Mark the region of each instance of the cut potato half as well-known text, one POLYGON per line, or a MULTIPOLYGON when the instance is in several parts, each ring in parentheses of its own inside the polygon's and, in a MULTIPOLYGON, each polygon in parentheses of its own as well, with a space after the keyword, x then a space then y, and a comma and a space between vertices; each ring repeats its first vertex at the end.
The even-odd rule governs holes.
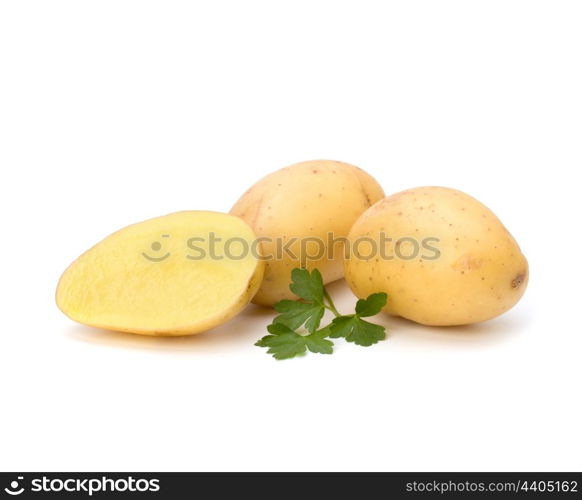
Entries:
POLYGON ((243 309, 251 300, 261 284, 264 264, 257 254, 254 231, 242 220, 228 214, 200 211, 186 211, 152 219, 129 226, 109 236, 78 258, 63 274, 57 288, 56 298, 58 306, 68 317, 82 324, 112 330, 148 335, 188 335, 208 330, 229 320, 243 309))

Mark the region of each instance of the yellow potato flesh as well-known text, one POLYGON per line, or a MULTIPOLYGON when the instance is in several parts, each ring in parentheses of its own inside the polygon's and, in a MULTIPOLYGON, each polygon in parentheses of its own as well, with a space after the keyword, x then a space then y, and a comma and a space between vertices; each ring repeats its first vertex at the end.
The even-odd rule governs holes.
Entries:
POLYGON ((260 285, 264 267, 264 263, 250 252, 255 236, 251 228, 237 217, 213 212, 190 211, 171 214, 129 226, 109 236, 78 258, 64 273, 58 285, 56 297, 59 308, 73 320, 91 326, 146 335, 187 335, 207 330, 230 319, 247 305, 260 285), (241 258, 245 244, 249 246, 249 252, 241 258), (217 242, 210 244, 210 233, 215 235, 217 242), (211 246, 214 248, 214 259, 210 254, 211 246))
POLYGON ((379 235, 381 231, 393 240, 385 245, 385 255, 395 257, 387 260, 379 256, 367 259, 371 246, 360 244, 359 259, 355 254, 345 263, 345 276, 354 293, 360 298, 383 290, 389 297, 385 311, 426 325, 455 325, 475 323, 498 316, 516 304, 526 289, 528 278, 528 264, 515 240, 492 212, 477 200, 459 191, 438 187, 426 187, 413 189, 385 198, 366 211, 353 226, 349 238, 352 244, 359 239, 369 237, 381 246, 379 235), (415 252, 414 244, 407 240, 402 241, 397 254, 395 245, 403 238, 412 238, 419 242, 420 252, 414 259, 409 259, 415 252), (427 238, 438 238, 438 242, 431 241, 428 246, 436 247, 441 255, 434 260, 435 252, 423 247, 422 241, 427 238))
POLYGON ((343 245, 341 239, 346 237, 354 221, 369 207, 384 196, 383 190, 375 180, 361 169, 347 163, 325 160, 318 160, 295 164, 272 173, 255 184, 235 204, 230 213, 242 218, 252 227, 259 238, 267 237, 270 241, 261 241, 261 247, 266 260, 265 278, 253 302, 263 305, 272 305, 283 299, 297 299, 289 289, 292 269, 297 267, 318 268, 322 274, 325 283, 340 279, 343 275, 343 245), (305 241, 305 256, 316 256, 321 245, 304 239, 315 238, 326 244, 323 258, 301 260, 301 240, 305 241), (291 255, 282 254, 280 260, 277 256, 277 239, 289 249, 291 255), (327 246, 330 236, 338 242, 327 246), (295 242, 289 245, 296 238, 295 242))

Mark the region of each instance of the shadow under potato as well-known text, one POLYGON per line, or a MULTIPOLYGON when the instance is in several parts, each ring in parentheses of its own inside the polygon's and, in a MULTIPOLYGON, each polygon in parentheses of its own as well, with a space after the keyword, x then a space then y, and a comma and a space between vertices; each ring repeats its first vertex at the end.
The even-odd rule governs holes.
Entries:
POLYGON ((514 312, 512 314, 504 315, 484 322, 466 325, 452 326, 425 326, 403 318, 384 315, 375 316, 372 320, 387 327, 388 337, 398 338, 407 337, 411 339, 419 339, 423 341, 432 341, 440 343, 457 344, 491 344, 501 342, 520 334, 531 318, 527 315, 514 312))
MULTIPOLYGON (((479 345, 499 343, 520 334, 532 319, 532 311, 524 312, 522 306, 508 313, 487 321, 467 325, 453 326, 430 326, 422 325, 400 317, 392 316, 382 313, 366 320, 386 327, 387 339, 404 340, 431 342, 450 345, 455 344, 475 344, 479 345)), ((353 294, 344 280, 339 280, 325 286, 332 296, 340 312, 347 314, 353 312, 357 299, 353 294)))
POLYGON ((272 320, 275 314, 272 309, 256 306, 251 304, 240 314, 225 324, 203 333, 187 336, 150 336, 121 332, 111 331, 78 324, 73 326, 68 330, 67 335, 76 341, 122 348, 178 352, 205 351, 216 351, 227 346, 240 345, 251 345, 266 334, 266 327, 272 320))
MULTIPOLYGON (((276 313, 272 309, 251 304, 245 311, 227 323, 207 332, 195 335, 174 337, 158 337, 111 331, 80 325, 74 325, 67 331, 67 335, 76 341, 123 349, 137 349, 187 354, 206 352, 221 353, 230 348, 251 347, 258 339, 267 334, 266 326, 270 323, 276 313)), ((373 322, 385 326, 387 331, 387 341, 421 342, 452 346, 457 345, 472 345, 479 346, 500 343, 520 334, 530 316, 515 313, 485 322, 465 326, 436 327, 424 326, 405 319, 381 314, 369 319, 373 322)))

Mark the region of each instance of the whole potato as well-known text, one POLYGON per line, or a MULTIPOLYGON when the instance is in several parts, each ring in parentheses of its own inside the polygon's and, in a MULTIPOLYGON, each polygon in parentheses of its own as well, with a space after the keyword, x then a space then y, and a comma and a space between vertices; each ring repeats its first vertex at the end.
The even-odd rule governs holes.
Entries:
POLYGON ((240 217, 252 227, 261 242, 261 251, 266 261, 265 276, 261 287, 252 301, 258 304, 271 306, 280 300, 296 298, 289 289, 292 269, 297 267, 318 268, 326 284, 343 277, 343 251, 345 239, 354 221, 369 207, 384 196, 382 188, 372 177, 358 167, 337 161, 318 160, 295 164, 279 170, 265 177, 248 190, 236 203, 230 213, 240 217))
POLYGON ((388 302, 384 310, 390 314, 403 317, 425 325, 458 325, 479 322, 498 316, 516 304, 525 291, 528 280, 528 264, 517 243, 500 221, 487 207, 463 192, 443 187, 421 187, 401 192, 383 199, 362 214, 350 231, 349 238, 353 254, 345 262, 345 277, 354 293, 363 298, 374 292, 382 291, 388 293, 388 302))

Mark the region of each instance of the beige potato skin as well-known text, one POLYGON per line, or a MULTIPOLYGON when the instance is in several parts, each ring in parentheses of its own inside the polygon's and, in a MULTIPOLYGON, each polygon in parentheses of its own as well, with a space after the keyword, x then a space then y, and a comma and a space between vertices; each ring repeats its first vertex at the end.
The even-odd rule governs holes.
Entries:
MULTIPOLYGON (((342 162, 326 160, 316 160, 294 164, 272 173, 256 183, 234 205, 230 213, 240 217, 252 227, 257 237, 280 238, 284 245, 292 238, 318 238, 327 243, 328 234, 332 233, 336 239, 346 237, 354 221, 369 207, 384 196, 382 188, 372 177, 358 167, 342 162)), ((263 283, 252 302, 270 307, 280 300, 296 298, 289 289, 292 269, 305 264, 308 269, 318 268, 322 274, 325 284, 343 278, 343 243, 334 245, 332 259, 327 255, 316 261, 300 262, 299 258, 286 257, 281 260, 267 259, 263 283)), ((276 255, 276 243, 262 241, 261 250, 265 257, 276 255)), ((300 246, 297 242, 290 247, 297 257, 300 246)), ((317 247, 308 245, 308 251, 314 253, 317 247)))
MULTIPOLYGON (((396 256, 395 244, 400 237, 412 237, 418 241, 435 236, 440 241, 428 244, 440 250, 440 257, 434 260, 435 252, 420 247, 420 254, 412 260, 405 259, 414 254, 414 245, 404 241, 399 248, 400 258, 389 260, 378 257, 367 260, 353 255, 345 263, 345 277, 355 295, 363 298, 374 292, 386 291, 389 298, 384 311, 425 325, 444 326, 470 324, 493 318, 505 312, 515 305, 525 292, 529 278, 528 264, 517 243, 498 218, 483 204, 463 192, 443 187, 420 187, 398 193, 383 199, 369 209, 356 221, 349 234, 350 244, 362 237, 370 237, 379 243, 379 233, 383 231, 394 240, 386 245, 386 256, 396 256)), ((360 257, 369 255, 369 251, 362 245, 360 257)))

